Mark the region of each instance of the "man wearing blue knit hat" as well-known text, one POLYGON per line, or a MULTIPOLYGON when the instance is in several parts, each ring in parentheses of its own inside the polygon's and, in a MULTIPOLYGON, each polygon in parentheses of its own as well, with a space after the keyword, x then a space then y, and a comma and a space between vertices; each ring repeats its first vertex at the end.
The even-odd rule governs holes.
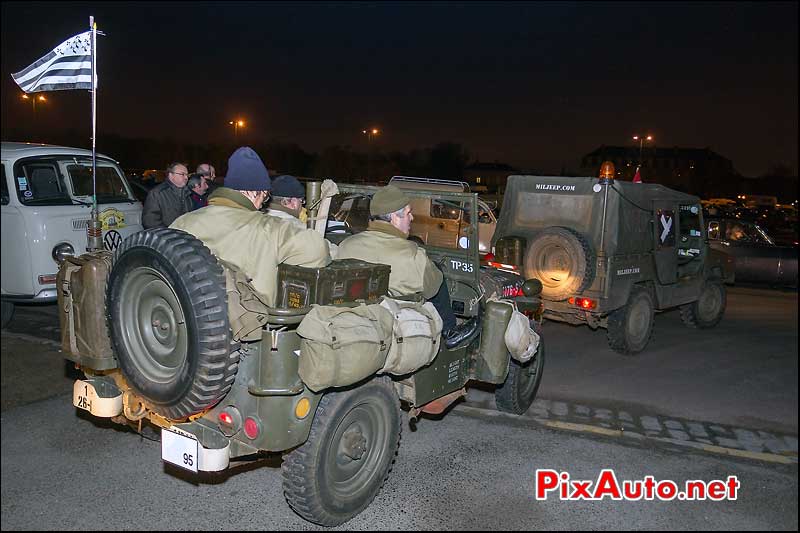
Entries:
POLYGON ((173 222, 170 227, 186 231, 199 239, 220 259, 232 265, 252 279, 252 285, 267 305, 274 306, 277 292, 277 266, 281 263, 314 268, 327 265, 331 261, 326 242, 319 233, 310 229, 301 228, 281 219, 265 215, 260 210, 270 193, 272 186, 268 171, 258 154, 249 147, 239 147, 229 159, 228 169, 223 186, 216 189, 209 198, 207 207, 185 214, 173 222))

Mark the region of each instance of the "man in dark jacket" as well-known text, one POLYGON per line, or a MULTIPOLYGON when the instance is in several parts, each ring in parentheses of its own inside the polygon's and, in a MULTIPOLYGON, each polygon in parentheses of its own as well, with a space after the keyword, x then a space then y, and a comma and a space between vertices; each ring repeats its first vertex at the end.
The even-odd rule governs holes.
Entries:
POLYGON ((180 216, 192 210, 193 206, 190 196, 191 191, 186 186, 189 176, 187 166, 181 163, 173 163, 167 167, 167 179, 149 192, 144 204, 142 216, 142 224, 145 229, 168 226, 180 216))
POLYGON ((189 178, 187 185, 187 188, 191 191, 190 195, 193 205, 193 210, 201 208, 208 205, 206 194, 209 188, 205 178, 199 174, 192 174, 189 178))

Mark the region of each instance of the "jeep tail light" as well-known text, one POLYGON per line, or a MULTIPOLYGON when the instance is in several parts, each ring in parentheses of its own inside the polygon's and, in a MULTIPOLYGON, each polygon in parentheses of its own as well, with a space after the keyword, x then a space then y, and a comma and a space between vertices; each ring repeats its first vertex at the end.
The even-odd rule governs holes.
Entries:
POLYGON ((588 310, 597 308, 597 301, 587 298, 580 298, 570 297, 568 300, 569 304, 578 306, 583 309, 587 309, 588 310))
POLYGON ((230 437, 237 433, 242 428, 242 418, 238 409, 232 406, 226 406, 218 415, 218 427, 223 434, 230 437))
POLYGON ((245 434, 249 439, 254 440, 260 435, 261 429, 261 424, 256 418, 252 417, 246 417, 244 424, 244 430, 245 434))
POLYGON ((492 262, 495 260, 495 256, 492 252, 488 252, 483 256, 483 260, 487 262, 492 262))

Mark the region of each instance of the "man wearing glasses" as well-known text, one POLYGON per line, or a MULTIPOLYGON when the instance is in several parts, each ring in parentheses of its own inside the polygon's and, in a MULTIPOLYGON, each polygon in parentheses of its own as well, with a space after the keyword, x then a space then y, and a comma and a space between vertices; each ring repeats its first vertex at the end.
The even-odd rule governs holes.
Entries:
POLYGON ((193 209, 193 204, 190 196, 191 192, 187 186, 189 176, 186 164, 176 162, 169 165, 166 170, 167 179, 149 192, 144 204, 142 215, 142 224, 145 229, 168 226, 177 218, 193 209))
POLYGON ((300 216, 305 200, 305 189, 301 183, 294 176, 288 175, 282 175, 275 178, 272 182, 272 196, 269 202, 269 208, 265 211, 268 215, 284 219, 296 226, 303 229, 307 226, 300 220, 300 216))

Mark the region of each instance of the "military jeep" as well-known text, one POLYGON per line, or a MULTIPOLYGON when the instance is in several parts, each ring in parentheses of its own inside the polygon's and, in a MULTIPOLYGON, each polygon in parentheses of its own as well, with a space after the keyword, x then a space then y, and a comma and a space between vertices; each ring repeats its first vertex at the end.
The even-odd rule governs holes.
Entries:
POLYGON ((679 307, 683 323, 692 328, 711 328, 722 319, 726 305, 725 282, 732 282, 732 258, 709 248, 699 198, 655 184, 634 183, 588 177, 509 176, 502 209, 493 242, 497 261, 518 266, 527 276, 541 280, 545 318, 606 329, 609 347, 622 354, 633 355, 644 350, 652 336, 655 311, 679 307))
MULTIPOLYGON (((58 282, 63 351, 87 376, 74 384, 73 403, 78 408, 138 431, 160 428, 162 461, 194 473, 223 471, 233 464, 272 452, 286 453, 282 465, 284 493, 291 508, 306 520, 325 526, 342 524, 366 508, 375 497, 391 469, 400 442, 402 405, 416 418, 423 413, 438 414, 463 395, 470 380, 495 384, 498 409, 523 414, 533 401, 541 380, 544 361, 544 342, 524 365, 510 358, 503 337, 511 307, 490 297, 516 301, 518 308, 538 318, 541 304, 532 286, 515 274, 479 268, 475 221, 459 249, 428 249, 449 280, 454 309, 461 318, 482 315, 482 328, 473 340, 449 351, 441 341, 433 362, 407 375, 374 375, 348 386, 314 391, 301 380, 297 363, 304 356, 298 327, 317 305, 352 308, 378 301, 387 293, 389 267, 347 259, 316 270, 283 264, 278 270, 279 296, 275 307, 248 311, 261 325, 255 341, 238 338, 232 331, 231 298, 242 296, 231 289, 229 271, 201 242, 187 233, 169 228, 150 229, 130 236, 114 253, 96 252, 68 259, 60 268, 58 282)), ((440 199, 469 212, 476 222, 477 199, 475 194, 440 193, 440 199)), ((342 193, 371 197, 374 187, 339 186, 342 193)))

